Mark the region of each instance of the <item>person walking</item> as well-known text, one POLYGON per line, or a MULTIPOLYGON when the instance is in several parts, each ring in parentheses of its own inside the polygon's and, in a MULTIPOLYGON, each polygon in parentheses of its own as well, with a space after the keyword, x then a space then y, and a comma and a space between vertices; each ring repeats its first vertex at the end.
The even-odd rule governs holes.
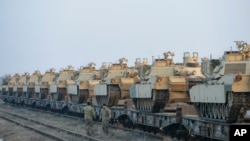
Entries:
POLYGON ((102 122, 102 125, 104 133, 108 134, 108 130, 109 122, 111 118, 111 110, 105 105, 107 104, 103 104, 101 111, 101 114, 100 114, 102 122))
POLYGON ((87 130, 87 135, 91 135, 93 132, 93 128, 92 130, 93 126, 93 119, 96 118, 95 112, 93 106, 92 108, 91 102, 87 102, 87 106, 86 106, 83 108, 85 123, 87 130))

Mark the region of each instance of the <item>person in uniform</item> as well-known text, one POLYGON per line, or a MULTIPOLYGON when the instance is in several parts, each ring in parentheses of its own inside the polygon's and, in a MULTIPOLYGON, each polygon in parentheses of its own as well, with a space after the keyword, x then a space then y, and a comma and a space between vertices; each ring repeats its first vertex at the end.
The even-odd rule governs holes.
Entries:
POLYGON ((103 104, 101 111, 100 117, 102 121, 103 132, 104 131, 107 135, 108 133, 108 128, 111 117, 111 110, 105 105, 107 104, 103 104))
POLYGON ((91 106, 91 102, 87 102, 87 106, 86 106, 83 108, 85 123, 87 130, 87 135, 91 135, 93 132, 93 128, 92 130, 93 126, 93 119, 96 118, 95 112, 93 107, 91 106))

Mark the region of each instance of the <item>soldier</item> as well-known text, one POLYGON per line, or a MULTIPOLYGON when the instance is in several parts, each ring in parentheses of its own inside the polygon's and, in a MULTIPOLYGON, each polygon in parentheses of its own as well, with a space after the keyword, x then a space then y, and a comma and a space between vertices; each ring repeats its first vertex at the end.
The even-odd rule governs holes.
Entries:
POLYGON ((85 106, 83 110, 84 114, 85 123, 87 128, 87 135, 91 135, 93 132, 93 128, 92 130, 93 126, 93 119, 96 118, 94 109, 91 105, 91 102, 87 102, 87 106, 85 106))
POLYGON ((108 128, 109 122, 111 118, 111 110, 105 105, 107 104, 103 104, 101 111, 101 114, 100 114, 102 122, 103 130, 107 135, 108 133, 108 128))

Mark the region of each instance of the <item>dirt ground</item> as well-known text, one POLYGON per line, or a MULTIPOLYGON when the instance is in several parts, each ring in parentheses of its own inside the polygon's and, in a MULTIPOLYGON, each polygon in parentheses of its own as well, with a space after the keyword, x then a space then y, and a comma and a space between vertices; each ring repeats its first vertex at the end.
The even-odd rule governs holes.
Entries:
MULTIPOLYGON (((13 123, 12 123, 0 118, 0 141, 53 141, 53 139, 48 138, 35 132, 25 128, 17 125, 13 123)), ((163 140, 164 141, 177 141, 174 139, 169 138, 171 137, 165 136, 163 140)), ((103 140, 113 140, 113 138, 112 137, 103 138, 103 140)), ((0 100, 0 109, 2 105, 3 106, 4 103, 0 100)), ((99 130, 99 127, 97 133, 102 132, 101 127, 99 130)), ((133 135, 129 137, 131 139, 133 135)), ((146 140, 144 139, 142 139, 142 141, 146 140)), ((124 140, 126 140, 125 138, 124 140)), ((117 135, 117 132, 116 133, 117 135)))
MULTIPOLYGON (((0 118, 0 141, 46 141, 54 141, 41 135, 35 132, 22 127, 15 124, 7 121, 0 118)), ((3 104, 2 100, 0 100, 0 107, 1 109, 1 104, 3 104)))
POLYGON ((35 132, 22 127, 15 124, 9 122, 2 119, 0 119, 0 141, 33 141, 54 141, 41 135, 35 132))

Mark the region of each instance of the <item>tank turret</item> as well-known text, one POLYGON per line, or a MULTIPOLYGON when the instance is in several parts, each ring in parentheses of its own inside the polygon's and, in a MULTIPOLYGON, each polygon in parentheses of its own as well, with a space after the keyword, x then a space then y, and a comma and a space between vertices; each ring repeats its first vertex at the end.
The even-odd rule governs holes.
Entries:
POLYGON ((221 59, 202 59, 202 72, 206 74, 205 84, 202 84, 194 86, 190 89, 190 93, 191 101, 195 105, 200 117, 213 120, 222 120, 228 122, 243 122, 247 111, 250 110, 249 101, 250 103, 250 87, 249 83, 250 79, 250 45, 245 42, 237 41, 236 44, 239 51, 225 51, 221 59))

